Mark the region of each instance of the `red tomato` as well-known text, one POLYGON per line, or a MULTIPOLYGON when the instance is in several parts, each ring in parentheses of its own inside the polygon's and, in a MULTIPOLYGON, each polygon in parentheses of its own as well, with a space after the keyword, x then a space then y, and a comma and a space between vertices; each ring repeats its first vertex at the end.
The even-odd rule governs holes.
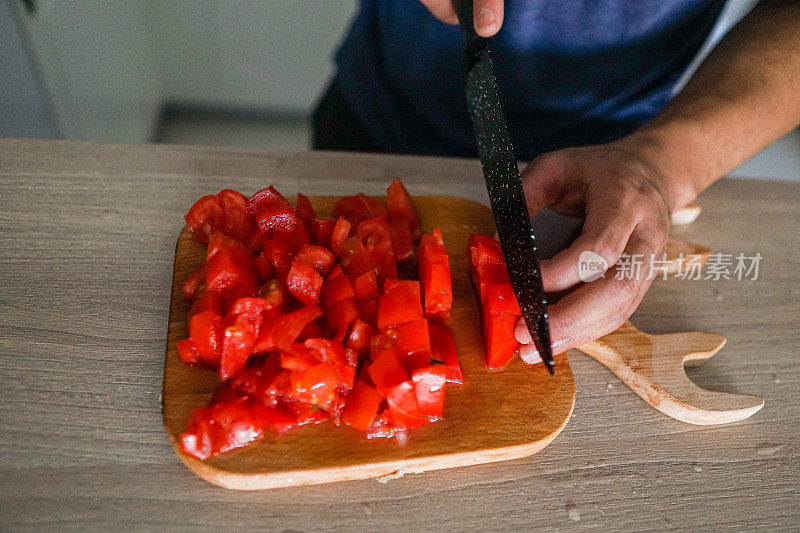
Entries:
POLYGON ((377 325, 378 302, 380 295, 378 287, 377 275, 374 271, 370 271, 363 274, 354 280, 353 285, 355 296, 362 319, 372 325, 377 325))
POLYGON ((413 282, 417 288, 410 288, 406 285, 399 285, 380 296, 378 311, 377 326, 381 330, 404 323, 418 320, 423 318, 423 312, 419 294, 419 283, 413 282))
POLYGON ((443 320, 449 319, 453 299, 449 259, 446 253, 441 231, 437 228, 430 234, 423 235, 420 242, 419 255, 419 277, 422 285, 425 305, 425 317, 443 320))
POLYGON ((446 377, 448 382, 462 384, 463 382, 463 375, 458 360, 453 335, 450 329, 444 326, 431 322, 429 325, 429 331, 431 346, 432 359, 439 361, 445 364, 447 371, 446 377))
POLYGON ((204 243, 208 243, 213 233, 222 229, 225 221, 225 217, 221 206, 216 196, 212 195, 208 195, 201 198, 195 202, 184 217, 187 225, 195 239, 204 243))
POLYGON ((189 336, 193 343, 196 351, 199 364, 210 367, 215 368, 219 363, 221 355, 222 343, 223 321, 220 316, 211 311, 205 311, 195 315, 190 319, 188 324, 189 336))
POLYGON ((330 248, 337 257, 341 257, 344 243, 351 231, 351 225, 345 218, 339 217, 335 223, 330 239, 330 248))
POLYGON ((342 421, 346 424, 361 432, 365 432, 373 423, 378 415, 378 411, 383 400, 383 397, 376 389, 360 380, 347 397, 347 403, 342 416, 342 421))
POLYGON ((275 274, 274 268, 272 264, 266 256, 262 253, 255 257, 254 262, 254 266, 257 273, 259 279, 262 283, 267 281, 271 279, 275 274))
POLYGON ((351 281, 347 276, 341 275, 331 278, 329 277, 323 286, 320 295, 320 304, 323 309, 327 311, 330 307, 339 302, 346 299, 352 299, 355 295, 351 281))
POLYGON ((265 231, 273 230, 286 233, 292 232, 295 228, 297 224, 297 218, 294 210, 287 200, 271 186, 254 194, 250 199, 247 205, 247 211, 254 216, 260 228, 265 231))
POLYGON ((291 267, 293 257, 288 247, 288 244, 283 240, 272 238, 268 238, 263 241, 262 253, 269 261, 273 266, 276 273, 280 279, 285 280, 291 267))
POLYGON ((332 252, 318 245, 305 245, 298 253, 295 257, 295 260, 304 262, 312 266, 323 276, 327 274, 335 262, 335 258, 332 252))
POLYGON ((182 286, 183 297, 188 301, 194 301, 199 288, 205 284, 206 271, 204 262, 191 273, 182 286))
POLYGON ((196 365, 200 363, 199 355, 193 341, 190 339, 184 339, 177 342, 177 348, 178 354, 183 363, 189 365, 196 365))
POLYGON ((309 403, 322 406, 330 403, 335 399, 339 380, 338 374, 334 366, 325 363, 321 363, 303 370, 294 370, 290 372, 291 396, 298 401, 309 403))
POLYGON ((505 262, 503 257, 502 250, 498 241, 488 236, 476 233, 469 236, 468 246, 471 263, 475 265, 495 264, 505 266, 505 262))
POLYGON ((340 198, 334 206, 333 213, 334 217, 342 217, 348 220, 352 225, 356 226, 365 220, 378 217, 387 217, 387 209, 374 199, 361 194, 352 196, 347 196, 340 198))
POLYGON ((249 250, 237 241, 217 231, 211 238, 207 252, 206 265, 206 289, 222 292, 223 300, 231 301, 241 297, 254 295, 257 278, 253 263, 253 257, 249 250))
POLYGON ((303 261, 294 260, 286 279, 286 285, 290 293, 299 301, 305 305, 316 304, 319 300, 319 295, 323 282, 322 276, 315 270, 313 266, 303 261))
POLYGON ((414 254, 413 239, 408 221, 404 220, 390 220, 388 224, 389 228, 390 237, 397 261, 403 263, 411 260, 414 254))
POLYGON ((412 381, 414 385, 415 395, 420 415, 433 419, 441 418, 443 410, 445 397, 445 388, 447 369, 444 365, 435 365, 417 369, 412 372, 412 381))
POLYGON ((375 266, 367 250, 361 241, 356 237, 349 237, 343 243, 340 256, 341 264, 344 271, 351 279, 355 279, 365 273, 375 270, 375 266))
POLYGON ((314 210, 309 200, 304 194, 298 193, 297 196, 295 211, 297 215, 297 217, 306 222, 315 218, 314 210))
POLYGON ((346 298, 334 304, 325 311, 325 318, 329 328, 333 331, 332 338, 338 341, 343 341, 348 332, 350 327, 359 318, 358 308, 353 298, 346 298))
POLYGON ((308 323, 318 318, 323 314, 318 305, 311 305, 283 315, 282 315, 271 322, 268 327, 263 327, 253 349, 254 353, 265 353, 274 349, 279 349, 291 352, 293 348, 292 344, 298 337, 308 323))
POLYGON ((318 219, 314 218, 306 221, 306 225, 313 243, 322 247, 333 249, 331 239, 336 223, 334 220, 328 219, 318 219))
POLYGON ((391 347, 381 351, 369 366, 368 373, 376 389, 385 396, 396 386, 409 378, 407 371, 398 356, 397 351, 391 347))
POLYGON ((514 333, 518 319, 517 316, 505 314, 498 314, 494 315, 485 316, 486 325, 484 333, 486 346, 486 360, 488 369, 496 369, 505 365, 514 355, 517 352, 518 346, 514 333))
POLYGON ((420 359, 411 357, 416 354, 423 354, 429 358, 431 352, 430 341, 428 326, 428 321, 424 319, 417 320, 404 323, 386 330, 387 335, 393 338, 402 358, 406 361, 419 360, 425 361, 424 357, 420 359))
POLYGON ((391 421, 396 430, 402 431, 418 428, 430 421, 421 414, 417 403, 414 384, 409 379, 399 384, 392 389, 387 396, 387 404, 391 421))
POLYGON ((255 221, 252 215, 248 213, 246 208, 248 200, 245 196, 238 192, 230 189, 226 189, 219 192, 216 196, 224 214, 224 222, 220 230, 227 235, 242 242, 246 240, 255 228, 255 221))
POLYGON ((414 239, 418 238, 421 233, 418 217, 411 197, 400 180, 395 177, 387 190, 386 208, 389 220, 403 220, 408 223, 411 234, 414 239))
POLYGON ((298 426, 312 424, 316 424, 327 420, 331 417, 328 413, 320 409, 315 405, 299 402, 287 402, 286 406, 290 412, 294 415, 298 426))
POLYGON ((253 348, 258 336, 264 316, 264 312, 268 310, 269 305, 263 298, 240 298, 232 306, 226 319, 227 326, 224 330, 219 370, 220 378, 224 381, 233 377, 243 370, 253 352, 253 348))
POLYGON ((294 230, 286 234, 278 233, 279 238, 285 238, 286 243, 289 250, 294 256, 305 246, 311 244, 311 238, 305 224, 302 220, 298 220, 297 224, 294 229, 294 230))
POLYGON ((377 330, 368 323, 359 319, 354 322, 346 341, 346 346, 355 351, 360 359, 364 359, 368 354, 372 338, 377 334, 377 330))
POLYGON ((210 311, 217 315, 222 315, 222 310, 221 301, 219 293, 216 291, 204 290, 197 298, 187 314, 187 321, 190 321, 193 316, 206 311, 210 311))

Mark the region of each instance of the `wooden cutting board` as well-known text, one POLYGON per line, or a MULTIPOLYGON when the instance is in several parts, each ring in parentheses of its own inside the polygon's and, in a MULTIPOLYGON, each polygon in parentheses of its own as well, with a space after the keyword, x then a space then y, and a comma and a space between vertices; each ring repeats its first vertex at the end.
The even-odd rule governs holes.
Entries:
MULTIPOLYGON (((450 197, 414 197, 424 231, 441 228, 451 260, 454 301, 450 322, 465 379, 464 385, 447 385, 444 419, 410 432, 406 442, 384 439, 369 440, 357 431, 327 423, 293 429, 280 437, 269 436, 254 444, 201 462, 180 452, 178 440, 194 407, 206 405, 220 381, 211 371, 185 366, 177 356, 176 342, 188 335, 185 319, 187 308, 181 290, 182 282, 204 260, 205 247, 193 240, 187 228, 182 231, 177 243, 165 363, 162 408, 166 430, 172 444, 182 461, 195 473, 212 483, 232 489, 251 490, 380 477, 513 459, 532 455, 547 446, 565 427, 574 407, 575 387, 566 354, 557 355, 555 378, 550 377, 543 365, 528 366, 517 357, 502 370, 490 372, 485 368, 477 308, 466 270, 466 250, 468 235, 475 232, 494 234, 492 212, 486 207, 468 200, 450 197)), ((312 198, 315 209, 324 214, 332 208, 335 197, 312 198)))

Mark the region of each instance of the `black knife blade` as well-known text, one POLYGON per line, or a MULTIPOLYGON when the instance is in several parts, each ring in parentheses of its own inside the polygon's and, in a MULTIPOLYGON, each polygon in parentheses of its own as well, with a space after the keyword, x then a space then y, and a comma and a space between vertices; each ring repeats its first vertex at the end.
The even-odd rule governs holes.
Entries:
POLYGON ((536 253, 536 245, 519 171, 502 110, 497 82, 492 67, 490 40, 477 34, 473 25, 473 0, 453 0, 463 34, 466 77, 466 99, 501 246, 514 292, 534 343, 550 374, 555 374, 547 309, 540 268, 536 253))

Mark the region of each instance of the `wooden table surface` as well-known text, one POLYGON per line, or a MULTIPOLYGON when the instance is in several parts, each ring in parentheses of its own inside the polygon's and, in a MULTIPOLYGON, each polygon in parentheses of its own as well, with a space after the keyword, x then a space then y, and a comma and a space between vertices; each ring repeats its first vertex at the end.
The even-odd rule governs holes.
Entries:
POLYGON ((288 195, 300 191, 313 194, 382 193, 393 175, 399 175, 413 194, 459 195, 486 203, 478 162, 469 160, 321 153, 288 153, 153 145, 143 146, 0 140, 0 451, 0 528, 121 528, 176 529, 188 527, 293 530, 419 529, 430 527, 522 530, 535 527, 613 529, 766 528, 795 529, 800 523, 800 373, 798 339, 800 311, 800 185, 754 180, 721 180, 698 199, 704 210, 697 223, 673 230, 675 237, 706 244, 716 251, 763 255, 757 281, 657 281, 632 319, 639 328, 654 333, 697 329, 727 335, 728 345, 705 365, 688 371, 702 387, 766 396, 765 408, 747 421, 721 427, 697 427, 674 421, 646 405, 600 364, 574 351, 569 354, 578 390, 574 415, 563 433, 544 451, 528 459, 407 476, 382 485, 373 480, 244 494, 217 488, 190 474, 173 453, 162 426, 160 399, 173 253, 183 214, 197 197, 228 187, 251 193, 272 182, 288 195))

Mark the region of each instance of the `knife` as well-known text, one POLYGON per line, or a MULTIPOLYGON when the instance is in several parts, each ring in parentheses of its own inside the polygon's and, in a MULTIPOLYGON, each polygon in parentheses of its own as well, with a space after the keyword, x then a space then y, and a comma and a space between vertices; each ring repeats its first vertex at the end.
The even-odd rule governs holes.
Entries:
POLYGON ((497 82, 493 72, 490 40, 477 34, 473 25, 473 0, 452 0, 463 33, 466 77, 466 99, 497 230, 513 289, 532 339, 550 374, 554 375, 554 368, 547 309, 536 245, 519 171, 507 129, 500 101, 497 82))

